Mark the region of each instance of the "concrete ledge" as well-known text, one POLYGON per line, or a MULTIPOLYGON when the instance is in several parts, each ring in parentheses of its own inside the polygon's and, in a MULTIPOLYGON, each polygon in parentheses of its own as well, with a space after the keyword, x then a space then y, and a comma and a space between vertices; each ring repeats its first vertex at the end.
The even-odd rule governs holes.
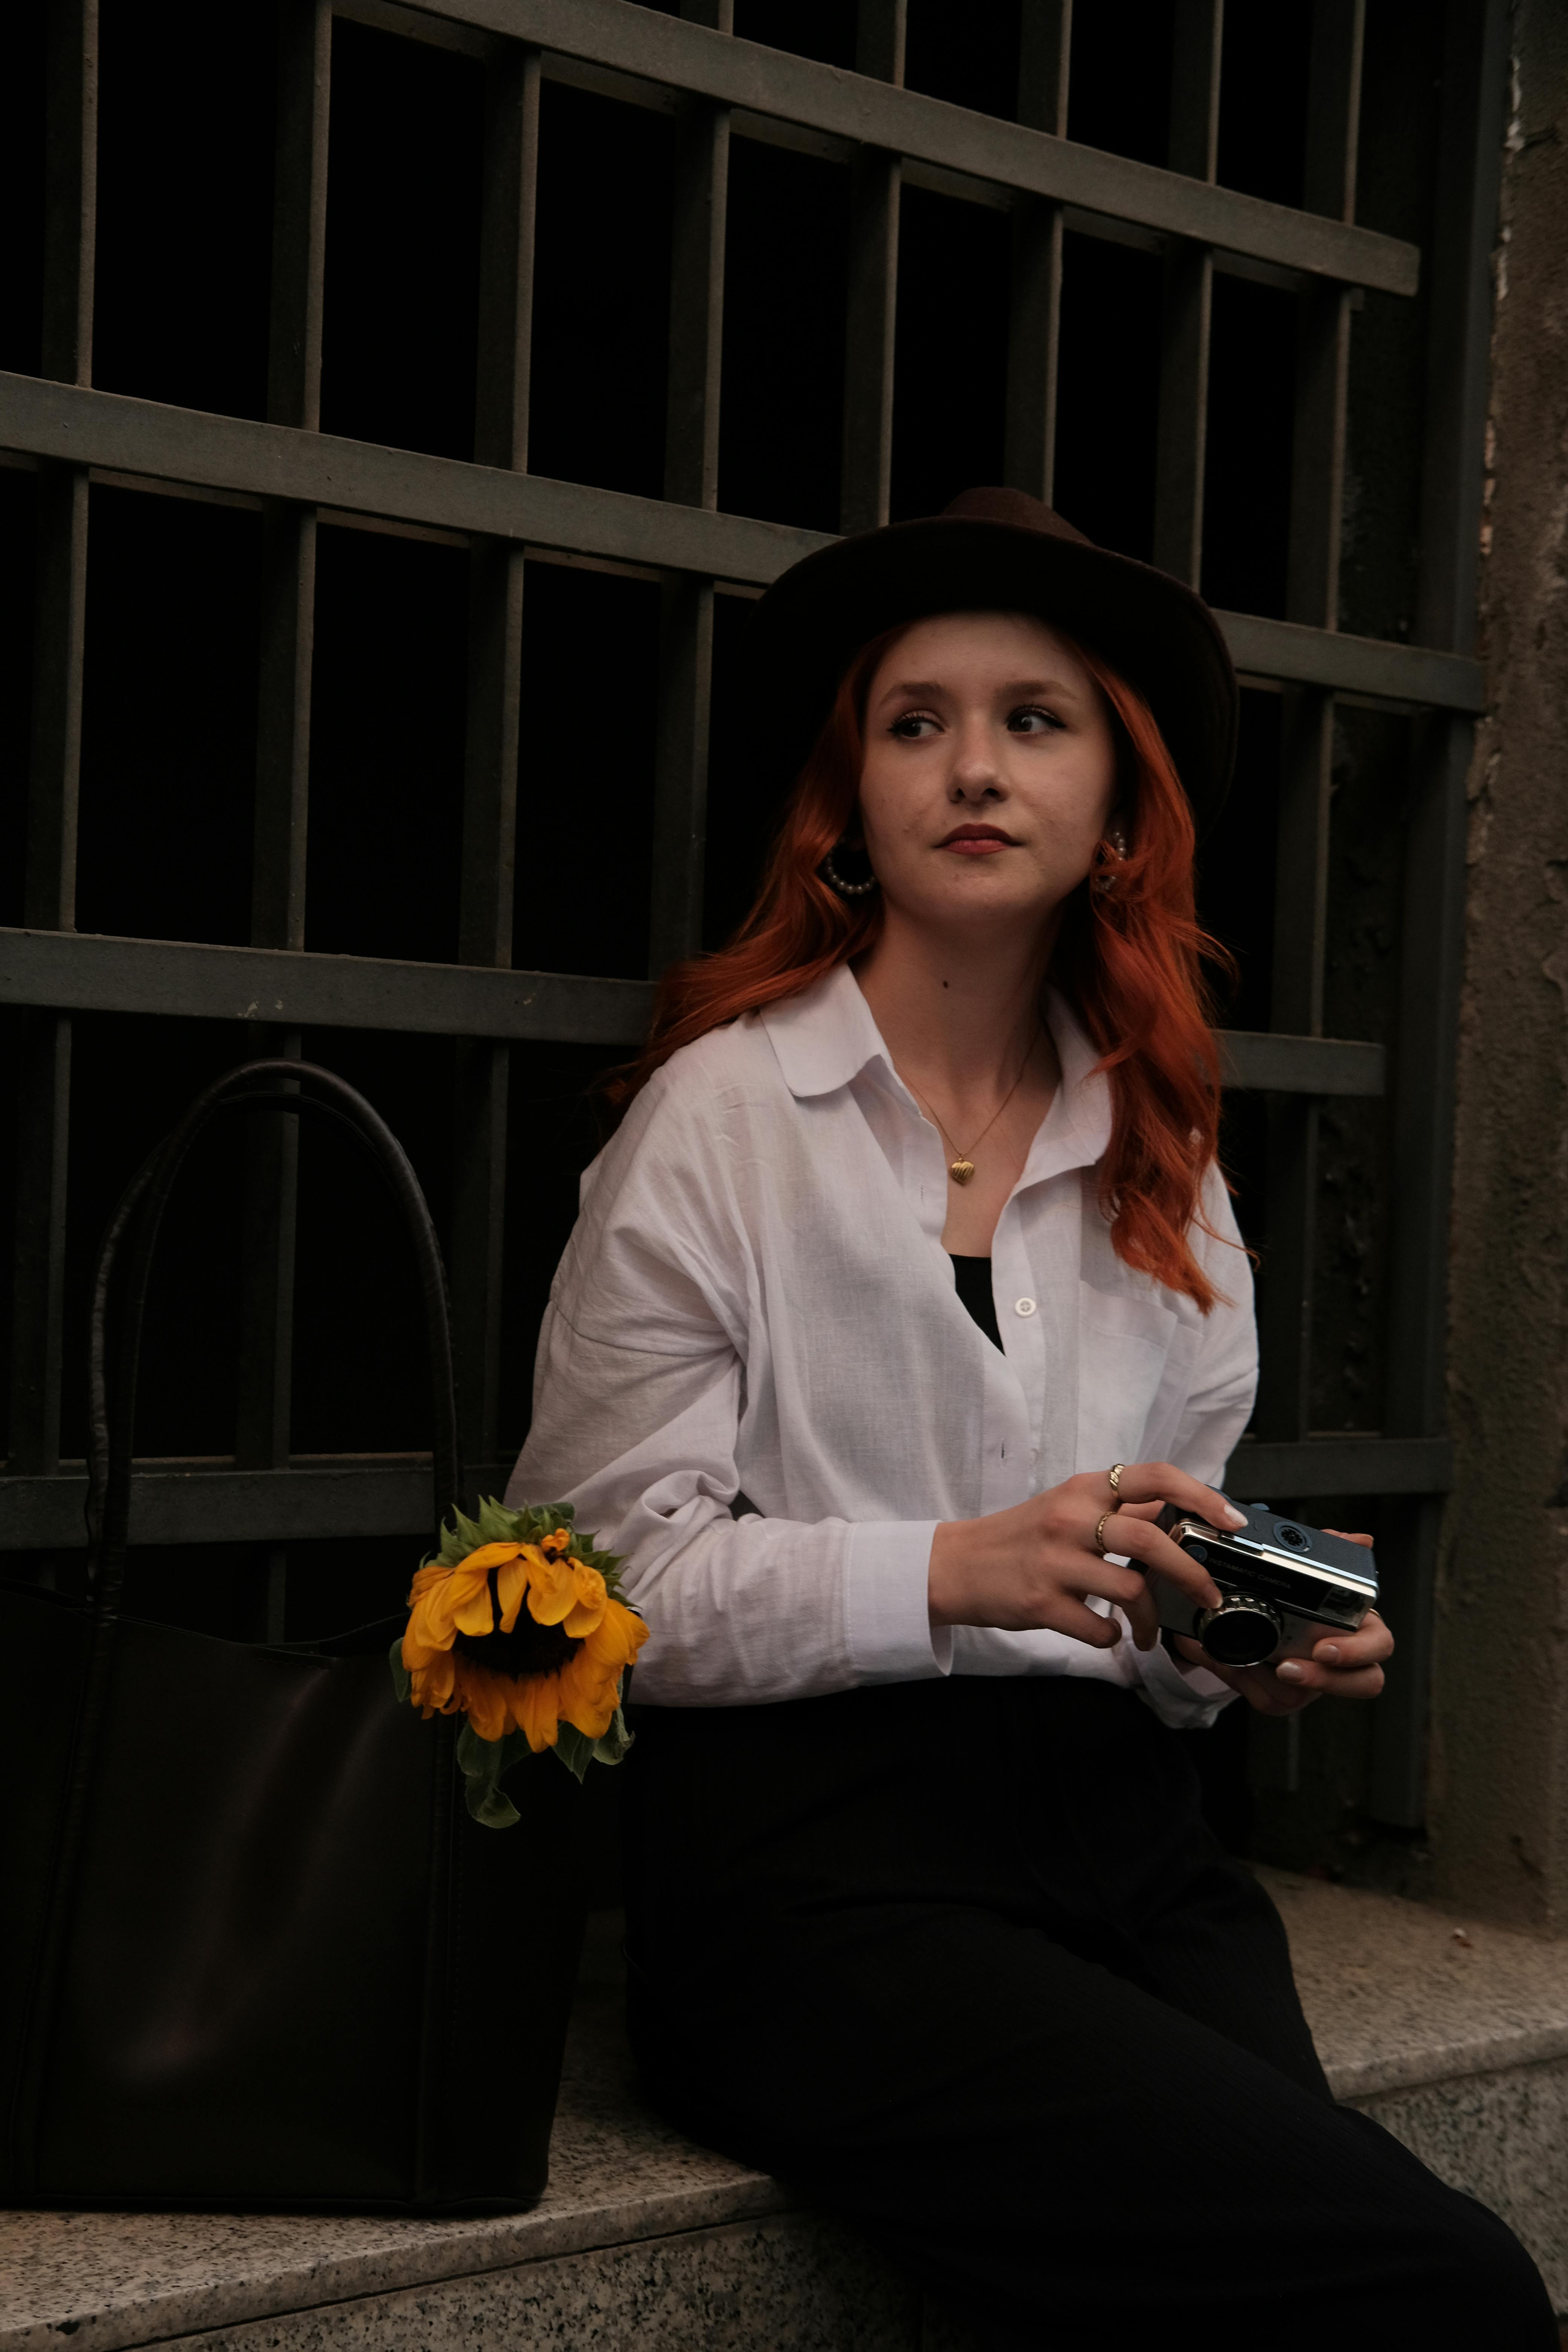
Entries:
MULTIPOLYGON (((568 2054, 546 2198, 530 2214, 460 2221, 27 2212, 0 2217, 0 2352, 103 2352, 175 2340, 188 2352, 508 2352, 546 2344, 564 2352, 634 2338, 650 2352, 788 2342, 801 2352, 853 2342, 866 2352, 967 2352, 963 2331, 928 2312, 900 2280, 839 2226, 796 2209, 779 2183, 684 2140, 640 2105, 619 2024, 620 1992, 606 1954, 588 1971, 568 2054)), ((1263 1873, 1286 1920, 1306 2008, 1336 2093, 1373 2115, 1446 2179, 1480 2197, 1506 2217, 1541 2264, 1559 2310, 1568 2308, 1568 1947, 1383 1896, 1263 1873)))

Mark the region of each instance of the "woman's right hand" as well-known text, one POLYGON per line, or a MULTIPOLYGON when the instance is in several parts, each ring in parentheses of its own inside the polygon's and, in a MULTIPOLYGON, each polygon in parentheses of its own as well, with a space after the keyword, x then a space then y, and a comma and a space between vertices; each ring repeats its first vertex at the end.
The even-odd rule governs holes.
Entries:
POLYGON ((1122 1609, 1140 1649, 1152 1648, 1160 1633, 1156 1604, 1140 1569, 1101 1557, 1095 1545, 1095 1528, 1109 1511, 1102 1538, 1107 1551, 1123 1555, 1182 1586, 1200 1607, 1215 1607, 1221 1597, 1207 1572, 1152 1522, 1168 1502, 1215 1527, 1242 1527, 1247 1521, 1222 1496, 1166 1463, 1123 1465, 1114 1491, 1106 1473, 1082 1473, 1022 1504, 973 1520, 941 1523, 933 1538, 929 1573, 930 1618, 933 1626, 968 1624, 1013 1631, 1049 1629, 1103 1649, 1117 1643, 1121 1626, 1085 1605, 1091 1595, 1122 1609))

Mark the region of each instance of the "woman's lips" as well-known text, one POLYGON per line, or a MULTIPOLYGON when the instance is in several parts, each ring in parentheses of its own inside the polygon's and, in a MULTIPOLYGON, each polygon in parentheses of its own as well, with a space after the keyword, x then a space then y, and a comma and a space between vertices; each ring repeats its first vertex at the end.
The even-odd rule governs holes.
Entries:
POLYGON ((1018 845, 1014 838, 996 827, 978 824, 957 827, 938 845, 940 848, 968 856, 983 856, 994 854, 1005 847, 1018 845))

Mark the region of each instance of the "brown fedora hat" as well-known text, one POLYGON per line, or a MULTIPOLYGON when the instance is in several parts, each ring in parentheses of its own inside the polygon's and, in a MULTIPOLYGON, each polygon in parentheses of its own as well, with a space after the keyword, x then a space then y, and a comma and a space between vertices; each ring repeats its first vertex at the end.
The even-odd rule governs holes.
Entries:
POLYGON ((820 549, 783 573, 756 604, 746 634, 748 672, 777 719, 778 734, 768 763, 780 788, 797 774, 827 715, 839 682, 861 646, 888 629, 938 613, 970 610, 1017 611, 1037 615, 1096 651, 1142 693, 1155 716, 1193 806, 1200 834, 1214 822, 1228 788, 1236 751, 1239 692, 1228 651, 1211 610, 1193 590, 1153 567, 1098 547, 1044 503, 1015 488, 984 488, 962 492, 940 516, 893 524, 820 549))

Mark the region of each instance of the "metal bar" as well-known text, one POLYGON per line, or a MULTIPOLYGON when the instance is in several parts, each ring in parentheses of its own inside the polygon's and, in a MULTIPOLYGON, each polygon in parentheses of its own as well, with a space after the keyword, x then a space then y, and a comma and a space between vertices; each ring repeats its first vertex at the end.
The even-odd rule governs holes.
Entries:
MULTIPOLYGON (((1006 482, 1048 502, 1053 496, 1065 207, 1027 195, 1017 200, 1014 226, 1004 467, 1006 482)), ((1067 134, 1073 0, 1023 0, 1020 37, 1018 121, 1058 139, 1067 134)))
MULTIPOLYGON (((69 462, 42 467, 37 485, 37 586, 24 904, 27 924, 67 930, 74 926, 88 548, 89 482, 85 467, 69 462)), ((29 1023, 22 1045, 16 1119, 15 1268, 10 1373, 10 1449, 18 1465, 41 1473, 54 1469, 59 1446, 71 1039, 69 1020, 41 1016, 29 1023)), ((97 0, 62 0, 48 15, 46 35, 45 239, 41 366, 45 375, 74 386, 89 384, 96 236, 99 20, 97 0)))
MULTIPOLYGON (((858 146, 852 171, 840 496, 840 528, 847 533, 876 529, 889 520, 891 466, 897 283, 901 167, 899 152, 889 147, 865 141, 858 146)), ((896 87, 902 84, 907 0, 859 0, 856 64, 860 76, 896 87)))
POLYGON ((1401 1440, 1377 1435, 1314 1438, 1296 1444, 1244 1440, 1232 1454, 1225 1474, 1225 1488, 1251 1501, 1349 1495, 1424 1495, 1443 1491, 1451 1480, 1451 1449, 1445 1440, 1401 1440))
POLYGON ((1404 241, 1201 183, 898 87, 715 32, 621 0, 422 0, 424 14, 514 38, 685 92, 963 173, 971 176, 1317 275, 1408 296, 1418 283, 1419 250, 1404 241))
MULTIPOLYGON (((268 499, 263 507, 256 775, 250 937, 258 949, 303 949, 317 521, 313 507, 268 499)), ((326 0, 284 0, 278 16, 277 97, 268 391, 268 419, 274 425, 314 432, 320 422, 331 17, 326 0)), ((241 1269, 236 1446, 238 1462, 253 1469, 286 1465, 289 1449, 299 1154, 298 1123, 286 1118, 258 1121, 246 1155, 241 1211, 241 1269)), ((283 1609, 286 1563, 280 1552, 267 1561, 262 1614, 270 1632, 283 1609)), ((252 1024, 247 1049, 255 1054, 299 1052, 298 1033, 258 1022, 252 1024)))
MULTIPOLYGON (((557 550, 656 570, 687 571, 721 581, 765 585, 790 563, 830 542, 830 535, 365 444, 0 373, 0 446, 75 460, 124 474, 259 497, 281 497, 462 534, 508 537, 539 551, 557 550)), ((1308 683, 1390 701, 1479 712, 1486 706, 1480 665, 1463 654, 1348 635, 1258 616, 1221 612, 1217 616, 1239 668, 1247 675, 1308 683)))
MULTIPOLYGON (((469 653, 458 960, 463 964, 506 971, 512 955, 524 578, 523 550, 505 540, 483 540, 470 554, 469 653)), ((527 467, 541 69, 537 52, 508 44, 491 60, 487 72, 475 450, 479 462, 520 473, 527 467)), ((489 1459, 495 1450, 500 1387, 510 1049, 504 1040, 458 1039, 455 1061, 451 1256, 456 1364, 464 1459, 489 1459)))
POLYGON ((1381 1045, 1321 1037, 1221 1031, 1225 1085, 1235 1088, 1300 1093, 1344 1097, 1381 1096, 1385 1090, 1385 1051, 1381 1045))
MULTIPOLYGON (((1318 688, 1290 688, 1285 694, 1277 853, 1271 1024, 1290 1034, 1321 1034, 1334 715, 1332 696, 1318 688)), ((1289 618, 1331 635, 1337 627, 1350 321, 1350 297, 1343 288, 1320 285, 1305 291, 1300 303, 1287 599, 1289 618)), ((1259 1318, 1262 1364, 1256 1423, 1261 1435, 1301 1440, 1310 1425, 1311 1310, 1317 1218, 1318 1108, 1310 1099, 1272 1106, 1268 1124, 1265 1213, 1268 1242, 1259 1318)), ((1364 0, 1314 0, 1304 187, 1310 205, 1343 223, 1353 209, 1364 0)))
POLYGON ((0 929, 0 1003, 249 1022, 300 1028, 349 1028, 625 1046, 645 1034, 653 994, 647 982, 266 950, 198 943, 0 929))
MULTIPOLYGON (((730 110, 705 100, 686 100, 677 125, 664 490, 665 499, 711 512, 717 508, 730 110)), ((689 574, 666 583, 661 593, 659 666, 649 932, 649 973, 655 979, 671 963, 699 952, 701 938, 713 645, 713 583, 689 574)), ((732 0, 683 0, 682 16, 729 37, 732 29, 732 0)))
MULTIPOLYGON (((0 1004, 247 1022, 300 1029, 329 1027, 481 1038, 622 1045, 641 1041, 651 1011, 653 990, 648 982, 239 948, 192 942, 0 929, 0 1004)), ((1220 1031, 1227 1087, 1363 1097, 1384 1090, 1384 1048, 1355 1041, 1220 1031)))
POLYGON ((1285 621, 1225 612, 1216 614, 1238 669, 1245 674, 1295 683, 1319 685, 1340 693, 1479 713, 1485 708, 1485 680, 1479 664, 1464 656, 1426 646, 1408 647, 1285 621))
MULTIPOLYGON (((429 1526, 430 1469, 426 1457, 297 1462, 287 1469, 248 1471, 219 1464, 147 1463, 134 1469, 132 1492, 132 1537, 137 1543, 242 1541, 268 1543, 371 1535, 425 1536, 429 1526)), ((1298 1447, 1243 1443, 1233 1454, 1225 1475, 1227 1488, 1248 1498, 1323 1495, 1423 1495, 1441 1493, 1450 1478, 1449 1450, 1442 1441, 1403 1442, 1370 1437, 1316 1439, 1298 1447)), ((51 1476, 0 1476, 0 1551, 77 1548, 84 1542, 85 1475, 71 1468, 51 1476)), ((501 1492, 510 1465, 492 1461, 469 1471, 470 1483, 481 1492, 501 1492)))
MULTIPOLYGON (((1465 721, 1433 717, 1415 730, 1413 809, 1406 829, 1404 885, 1405 921, 1395 1044, 1386 1422, 1397 1432, 1433 1436, 1444 1426, 1447 1336, 1448 1232, 1465 896, 1466 782, 1473 731, 1465 721)), ((1510 48, 1509 12, 1502 0, 1468 0, 1448 9, 1439 146, 1445 163, 1436 180, 1427 359, 1427 422, 1416 624, 1432 643, 1466 654, 1474 643, 1492 294, 1490 266, 1496 223, 1510 48)), ((1430 1504, 1402 1517, 1383 1548, 1399 1644, 1373 1723, 1368 1803, 1376 1819, 1415 1827, 1426 1818, 1426 1730, 1433 1668, 1433 1618, 1442 1515, 1430 1504)))
MULTIPOLYGON (((131 1537, 134 1543, 245 1542, 278 1546, 298 1541, 377 1536, 428 1537, 431 1504, 431 1470, 428 1459, 404 1459, 316 1463, 258 1471, 211 1465, 161 1464, 135 1468, 132 1483, 131 1537)), ((86 1476, 68 1474, 47 1477, 0 1477, 0 1551, 79 1548, 85 1543, 86 1476)), ((468 1473, 480 1492, 500 1494, 510 1465, 490 1463, 468 1473)))
MULTIPOLYGON (((1188 243, 1167 254, 1163 276, 1161 373, 1152 554, 1156 565, 1196 588, 1201 570, 1213 272, 1213 254, 1207 247, 1188 243)), ((1176 0, 1168 153, 1172 170, 1212 184, 1216 172, 1224 0, 1176 0)))

